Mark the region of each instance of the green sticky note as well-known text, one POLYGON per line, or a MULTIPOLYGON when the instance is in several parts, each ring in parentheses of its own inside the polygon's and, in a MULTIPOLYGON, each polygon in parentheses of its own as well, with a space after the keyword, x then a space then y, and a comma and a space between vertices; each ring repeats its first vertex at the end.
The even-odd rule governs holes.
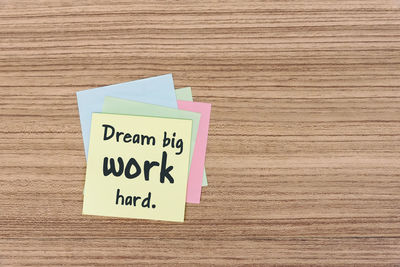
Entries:
POLYGON ((192 133, 190 147, 190 164, 191 164, 194 147, 195 146, 200 119, 201 114, 199 113, 182 110, 155 105, 139 102, 117 98, 111 97, 105 97, 102 111, 103 113, 120 114, 128 115, 145 116, 160 117, 165 118, 184 119, 188 119, 192 120, 192 133))
POLYGON ((191 89, 190 87, 184 87, 186 88, 176 89, 175 91, 177 100, 191 101, 193 102, 192 94, 191 89))
MULTIPOLYGON (((193 102, 192 92, 191 91, 191 87, 184 87, 186 88, 176 89, 175 91, 177 100, 191 101, 193 102)), ((206 172, 204 168, 203 178, 202 185, 203 186, 207 186, 208 184, 207 178, 206 176, 206 172)))

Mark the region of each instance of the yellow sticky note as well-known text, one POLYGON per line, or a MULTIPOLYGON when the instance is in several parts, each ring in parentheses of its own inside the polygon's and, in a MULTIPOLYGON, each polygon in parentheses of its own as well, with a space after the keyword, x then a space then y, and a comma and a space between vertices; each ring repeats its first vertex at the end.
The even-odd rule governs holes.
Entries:
POLYGON ((82 214, 121 217, 150 219, 182 222, 184 217, 187 183, 188 175, 192 124, 192 120, 96 113, 92 113, 92 120, 85 186, 85 191, 82 214))

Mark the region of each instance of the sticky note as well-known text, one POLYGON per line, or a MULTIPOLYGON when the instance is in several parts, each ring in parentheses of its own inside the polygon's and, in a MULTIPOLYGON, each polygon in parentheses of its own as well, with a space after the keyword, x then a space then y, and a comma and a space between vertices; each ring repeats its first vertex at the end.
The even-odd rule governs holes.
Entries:
POLYGON ((82 214, 93 215, 149 219, 183 222, 184 218, 185 204, 190 151, 192 120, 136 116, 94 113, 91 122, 91 132, 85 184, 85 190, 82 214))
POLYGON ((123 98, 142 102, 165 106, 173 108, 177 108, 176 98, 173 80, 171 73, 166 75, 158 76, 150 78, 102 87, 77 92, 77 97, 81 126, 86 158, 88 154, 91 120, 92 112, 101 112, 105 96, 112 96, 119 97, 123 96, 123 98))
MULTIPOLYGON (((193 102, 191 87, 184 87, 186 88, 176 89, 175 91, 177 100, 191 101, 193 102)), ((204 168, 202 184, 202 186, 207 186, 208 184, 205 168, 204 168)))
POLYGON ((193 101, 191 89, 191 87, 186 87, 184 88, 176 89, 175 92, 177 100, 192 101, 193 101))
POLYGON ((204 165, 206 152, 209 124, 210 120, 211 108, 211 104, 207 103, 184 101, 178 101, 178 109, 183 110, 201 113, 201 116, 194 150, 192 158, 194 158, 190 168, 189 177, 187 197, 187 202, 192 203, 200 203, 201 190, 201 186, 203 178, 204 165))
MULTIPOLYGON (((204 166, 204 159, 201 158, 202 154, 197 153, 194 151, 198 134, 198 130, 201 119, 201 115, 200 113, 176 109, 154 105, 133 101, 111 97, 104 97, 103 113, 134 115, 149 116, 182 119, 188 119, 192 120, 192 132, 190 148, 190 166, 199 164, 197 162, 203 161, 203 168, 195 172, 194 170, 192 175, 189 175, 188 185, 188 192, 197 192, 198 190, 189 189, 196 185, 201 192, 201 184, 195 183, 191 181, 195 174, 202 177, 204 166)), ((194 196, 191 196, 187 195, 188 202, 192 199, 198 199, 194 196)))

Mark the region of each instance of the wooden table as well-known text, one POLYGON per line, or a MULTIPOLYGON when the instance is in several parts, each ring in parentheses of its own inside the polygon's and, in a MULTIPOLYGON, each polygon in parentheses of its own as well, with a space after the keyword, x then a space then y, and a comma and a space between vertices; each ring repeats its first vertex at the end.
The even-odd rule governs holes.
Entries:
POLYGON ((400 265, 400 1, 366 0, 331 1, 325 0, 275 1, 132 1, 0 0, 0 266, 93 265, 115 266, 122 264, 140 266, 144 264, 196 265, 262 265, 275 264, 298 265, 400 265), (86 166, 75 92, 86 89, 173 72, 176 89, 191 85, 195 100, 213 104, 206 165, 210 185, 203 190, 201 205, 187 205, 185 222, 181 224, 155 221, 82 216, 82 193, 86 166))

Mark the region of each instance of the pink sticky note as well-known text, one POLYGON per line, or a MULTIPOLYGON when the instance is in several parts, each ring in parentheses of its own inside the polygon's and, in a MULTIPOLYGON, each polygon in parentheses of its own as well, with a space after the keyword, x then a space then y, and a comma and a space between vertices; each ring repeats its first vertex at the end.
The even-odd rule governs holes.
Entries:
POLYGON ((200 203, 201 192, 205 159, 207 143, 210 117, 211 109, 211 104, 207 103, 184 101, 178 100, 178 109, 183 110, 194 112, 201 113, 201 116, 198 129, 196 141, 194 148, 189 174, 187 189, 186 203, 200 203))

